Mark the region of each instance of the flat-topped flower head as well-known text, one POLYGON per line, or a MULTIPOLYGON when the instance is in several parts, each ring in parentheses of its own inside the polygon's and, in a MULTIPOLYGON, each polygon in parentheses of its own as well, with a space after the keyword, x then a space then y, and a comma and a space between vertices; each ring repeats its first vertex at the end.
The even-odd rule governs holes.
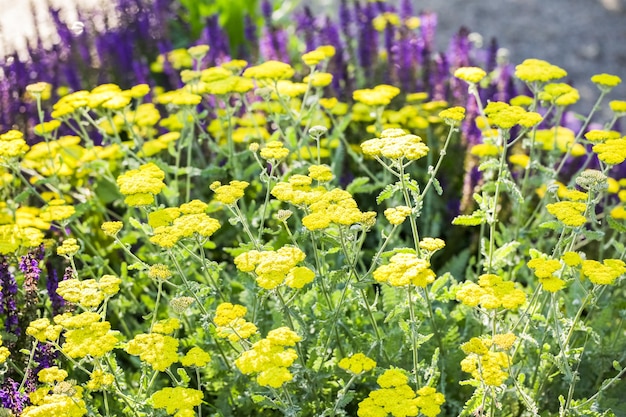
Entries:
POLYGON ((563 107, 574 104, 579 100, 580 96, 578 90, 565 83, 552 83, 545 85, 545 86, 538 96, 540 100, 554 104, 558 106, 563 106, 563 107))
POLYGON ((464 120, 466 111, 464 107, 456 106, 443 110, 439 113, 439 117, 443 119, 445 123, 451 126, 456 126, 460 125, 460 122, 464 120))
POLYGON ((462 67, 455 70, 454 75, 455 77, 463 80, 471 84, 476 84, 480 82, 487 74, 484 70, 478 67, 462 67))
POLYGON ((608 165, 614 165, 621 164, 626 158, 626 136, 619 139, 609 139, 602 143, 593 146, 592 150, 597 154, 600 160, 608 165))
POLYGON ((588 277, 591 282, 598 285, 612 285, 616 279, 626 273, 626 263, 619 259, 605 259, 602 263, 594 260, 582 260, 582 274, 587 277, 588 277))
POLYGON ((295 71, 289 64, 273 60, 269 60, 259 65, 247 68, 243 73, 243 76, 247 78, 252 78, 260 80, 273 80, 288 79, 292 77, 295 71))
POLYGON ((587 140, 594 143, 603 142, 610 139, 617 139, 621 138, 620 132, 611 130, 604 130, 594 129, 585 133, 584 136, 587 140))
POLYGON ((400 159, 404 158, 410 160, 414 160, 419 159, 427 155, 429 148, 424 144, 419 136, 410 134, 402 129, 392 128, 383 131, 378 139, 371 139, 366 141, 361 144, 361 149, 365 155, 376 157, 385 157, 391 159, 400 159))
POLYGON ((358 102, 371 106, 384 106, 389 104, 393 98, 397 96, 400 92, 399 88, 389 85, 383 84, 377 86, 372 89, 365 89, 355 90, 353 93, 353 99, 358 102))
POLYGON ((289 155, 289 150, 283 146, 283 143, 279 141, 272 141, 267 143, 260 151, 260 155, 263 159, 270 160, 281 160, 285 158, 289 155))
POLYGON ((24 155, 29 149, 29 147, 24 139, 22 132, 15 130, 10 130, 0 135, 0 162, 10 161, 24 155))
POLYGON ((376 362, 362 353, 356 353, 356 354, 346 357, 339 361, 338 365, 340 368, 345 370, 356 375, 372 370, 376 366, 376 362))
POLYGON ((514 282, 508 281, 504 281, 500 276, 493 274, 484 274, 479 277, 478 284, 471 282, 465 282, 461 288, 457 292, 456 296, 457 300, 468 306, 474 307, 479 305, 483 308, 488 309, 492 309, 503 308, 513 310, 517 309, 526 302, 526 296, 523 290, 516 288, 514 282))
POLYGON ((541 82, 547 82, 565 77, 568 73, 563 69, 546 61, 537 59, 527 59, 515 67, 515 76, 521 80, 528 83, 541 82))
POLYGON ((584 225, 587 220, 583 213, 585 213, 587 206, 584 202, 561 201, 546 205, 546 208, 549 213, 553 215, 563 224, 570 227, 578 227, 584 225))
POLYGON ((620 84, 622 80, 619 76, 614 75, 605 73, 597 74, 591 77, 591 81, 598 86, 601 91, 607 93, 615 87, 620 84))
POLYGON ((626 115, 626 101, 622 100, 613 100, 609 102, 609 106, 614 113, 615 113, 617 117, 622 117, 626 115))

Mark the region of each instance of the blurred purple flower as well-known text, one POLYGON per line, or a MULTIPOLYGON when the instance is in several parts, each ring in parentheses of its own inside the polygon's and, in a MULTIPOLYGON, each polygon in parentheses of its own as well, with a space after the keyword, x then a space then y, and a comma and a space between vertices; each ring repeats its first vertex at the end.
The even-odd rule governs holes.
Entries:
POLYGON ((14 276, 9 269, 9 264, 5 256, 0 256, 0 284, 1 288, 0 313, 5 315, 5 330, 9 333, 19 336, 21 335, 21 330, 19 327, 17 303, 17 294, 18 290, 16 281, 14 276))
POLYGON ((11 410, 14 415, 20 415, 23 410, 29 403, 28 396, 24 393, 19 392, 19 388, 20 384, 15 381, 11 378, 6 378, 4 382, 0 387, 0 405, 4 408, 11 410))

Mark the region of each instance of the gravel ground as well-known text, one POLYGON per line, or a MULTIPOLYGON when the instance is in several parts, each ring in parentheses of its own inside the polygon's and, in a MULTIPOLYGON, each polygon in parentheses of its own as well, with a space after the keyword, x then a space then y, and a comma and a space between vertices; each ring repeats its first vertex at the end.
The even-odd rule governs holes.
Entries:
POLYGON ((593 74, 604 72, 620 76, 625 82, 610 93, 610 99, 626 99, 626 13, 624 0, 417 0, 416 5, 419 9, 435 11, 438 16, 438 39, 440 48, 445 48, 448 40, 463 25, 471 31, 480 33, 486 43, 495 36, 500 47, 509 49, 511 62, 517 64, 528 58, 544 59, 567 70, 569 80, 580 91, 581 101, 574 109, 587 113, 598 96, 598 89, 588 80, 593 74))

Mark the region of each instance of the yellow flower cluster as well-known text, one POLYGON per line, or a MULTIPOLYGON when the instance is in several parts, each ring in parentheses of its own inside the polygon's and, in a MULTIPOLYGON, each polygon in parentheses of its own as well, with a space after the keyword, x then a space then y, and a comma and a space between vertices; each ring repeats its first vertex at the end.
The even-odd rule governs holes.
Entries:
POLYGON ((257 327, 252 323, 247 321, 243 318, 247 312, 247 308, 241 305, 226 303, 222 303, 217 307, 215 316, 213 320, 217 327, 217 336, 221 338, 227 338, 233 343, 248 338, 257 332, 257 327))
POLYGON ((295 350, 287 347, 293 346, 302 339, 288 327, 281 327, 270 331, 265 339, 263 339, 253 344, 251 349, 244 352, 241 355, 235 362, 236 367, 244 374, 257 374, 257 382, 262 386, 268 386, 274 388, 280 388, 284 383, 292 380, 293 376, 287 368, 292 365, 298 356, 295 350))
POLYGON ((249 183, 244 181, 233 180, 227 185, 223 185, 218 181, 211 184, 210 189, 215 192, 216 196, 215 197, 216 200, 224 204, 229 205, 235 204, 238 200, 244 196, 244 190, 248 187, 249 183))
POLYGON ((176 318, 168 318, 155 322, 151 329, 151 332, 166 335, 174 334, 173 333, 180 328, 181 324, 180 320, 176 318))
MULTIPOLYGON (((308 209, 310 213, 302 218, 302 224, 309 230, 313 231, 328 228, 331 224, 347 226, 359 223, 369 226, 373 223, 376 212, 361 212, 351 194, 347 191, 336 188, 322 193, 317 200, 308 205, 308 209)), ((277 198, 281 200, 278 193, 276 193, 277 198)))
POLYGON ((456 292, 456 299, 465 305, 475 307, 479 305, 483 308, 488 309, 496 309, 501 307, 507 309, 514 310, 518 308, 526 302, 526 296, 523 290, 515 288, 515 283, 508 281, 504 281, 500 276, 493 274, 484 274, 479 277, 478 284, 471 282, 465 282, 461 288, 456 292))
POLYGON ((376 362, 362 353, 357 353, 355 354, 344 358, 339 361, 338 366, 343 369, 353 374, 357 375, 372 370, 376 366, 376 362))
POLYGON ((562 265, 560 261, 555 259, 534 258, 527 262, 527 266, 534 271, 535 274, 539 279, 543 289, 549 292, 557 292, 565 286, 565 281, 555 275, 554 273, 561 269, 562 265))
POLYGON ((155 370, 163 372, 172 364, 180 360, 177 353, 179 342, 176 338, 158 333, 151 333, 149 334, 138 334, 132 340, 128 342, 125 348, 126 352, 132 355, 138 355, 142 361, 150 365, 155 370))
POLYGON ((321 72, 317 72, 309 76, 304 77, 303 80, 304 83, 310 83, 311 86, 319 88, 322 88, 330 85, 333 79, 333 75, 331 73, 321 72))
POLYGON ((617 259, 605 259, 602 263, 594 260, 583 260, 582 263, 581 270, 583 275, 589 278, 591 282, 597 285, 612 285, 616 279, 626 273, 626 264, 624 261, 617 259))
POLYGON ((445 243, 442 239, 426 237, 422 239, 419 243, 419 247, 423 250, 428 252, 433 253, 445 247, 445 243))
POLYGON ((80 280, 76 279, 70 279, 59 282, 58 286, 57 293, 67 301, 73 303, 77 304, 86 309, 95 308, 99 306, 105 299, 119 292, 121 279, 112 275, 104 275, 97 281, 93 279, 80 280))
POLYGON ((57 367, 52 367, 40 371, 38 375, 40 381, 47 384, 30 393, 29 397, 31 405, 24 408, 20 416, 25 417, 39 417, 56 416, 79 417, 86 415, 88 411, 83 396, 83 388, 65 380, 67 376, 67 372, 63 371, 59 371, 57 367))
POLYGON ((516 125, 526 128, 530 128, 541 122, 543 118, 539 113, 527 111, 522 107, 518 106, 513 106, 507 103, 494 101, 488 103, 484 110, 490 125, 503 129, 509 129, 516 125))
POLYGON ((619 139, 621 136, 620 132, 612 130, 606 130, 592 129, 585 133, 584 136, 587 140, 593 143, 603 142, 610 139, 619 139))
POLYGON ((68 238, 63 241, 62 245, 57 248, 57 254, 61 256, 72 256, 77 253, 81 249, 76 239, 72 238, 68 238))
POLYGON ((154 203, 154 195, 159 194, 165 186, 163 182, 165 174, 158 166, 153 163, 149 163, 141 166, 137 169, 131 170, 121 175, 117 179, 117 184, 122 194, 126 196, 125 201, 129 206, 142 206, 154 203))
POLYGON ((286 158, 289 154, 289 150, 283 146, 283 143, 279 141, 270 141, 261 149, 260 154, 261 157, 267 160, 280 160, 286 158))
POLYGON ((597 154, 600 160, 609 165, 614 165, 621 164, 626 158, 626 136, 619 139, 609 139, 602 143, 593 146, 592 150, 597 154))
POLYGON ((497 346, 503 349, 508 349, 515 342, 515 336, 510 333, 505 335, 496 335, 493 341, 487 338, 483 339, 474 337, 460 347, 467 356, 461 362, 461 369, 465 372, 470 373, 474 379, 482 381, 485 385, 492 386, 501 386, 507 378, 510 358, 505 352, 495 351, 488 349, 497 341, 497 346))
POLYGON ((617 85, 621 84, 622 81, 620 77, 612 74, 600 73, 602 74, 596 74, 591 77, 591 81, 599 87, 603 91, 608 91, 617 85))
POLYGON ((454 76, 467 82, 473 84, 475 84, 479 82, 486 76, 486 72, 482 69, 478 67, 460 67, 454 71, 454 76))
POLYGON ((330 167, 326 165, 311 165, 308 169, 309 174, 307 175, 311 178, 322 183, 329 182, 333 179, 332 171, 330 167))
POLYGON ((387 220, 393 225, 400 225, 405 221, 406 217, 410 215, 412 211, 410 207, 406 206, 399 206, 391 208, 384 210, 384 214, 387 220))
POLYGON ((194 407, 201 404, 204 396, 202 392, 195 389, 178 386, 176 387, 166 387, 152 394, 151 399, 152 406, 155 408, 164 408, 167 413, 179 417, 195 416, 197 414, 193 410, 194 407))
POLYGON ((270 60, 256 66, 249 67, 243 72, 243 76, 247 78, 253 78, 259 80, 273 80, 288 79, 292 77, 295 71, 289 64, 273 60, 270 60))
POLYGON ((43 232, 37 228, 33 227, 21 227, 17 224, 4 224, 0 226, 0 254, 6 255, 14 253, 18 248, 23 247, 30 248, 39 246, 42 243, 44 236, 43 232))
POLYGON ((437 392, 434 388, 426 386, 421 388, 416 392, 408 385, 408 379, 404 372, 399 369, 392 368, 386 371, 377 379, 377 383, 381 388, 370 392, 369 396, 359 403, 357 415, 360 417, 385 417, 390 414, 395 417, 403 417, 416 416, 420 413, 428 417, 436 417, 441 411, 440 407, 445 401, 444 395, 437 392))
POLYGON ((420 259, 413 253, 397 253, 390 258, 389 264, 379 266, 373 273, 374 279, 379 282, 385 282, 395 287, 413 285, 420 287, 425 287, 434 281, 436 277, 435 273, 430 268, 430 263, 424 259, 420 259))
POLYGON ((330 45, 325 45, 319 47, 312 51, 306 53, 302 55, 302 59, 305 64, 309 66, 314 66, 318 64, 322 61, 329 58, 333 57, 336 51, 334 47, 330 45))
POLYGON ((186 356, 181 357, 180 362, 183 366, 191 366, 200 368, 205 366, 212 360, 209 354, 199 347, 195 346, 190 349, 185 355, 186 356))
POLYGON ((563 224, 570 227, 578 227, 584 225, 587 220, 583 214, 585 213, 587 207, 585 203, 581 202, 565 201, 558 202, 546 205, 547 211, 558 219, 563 224))
POLYGON ((67 204, 65 200, 61 199, 54 199, 49 201, 47 206, 41 211, 40 215, 41 219, 47 222, 66 220, 76 213, 75 207, 67 204))
POLYGON ((358 102, 370 106, 385 106, 389 104, 393 98, 397 96, 400 92, 399 88, 385 84, 381 84, 371 89, 365 89, 355 90, 353 93, 353 99, 358 102))
POLYGON ((388 12, 383 13, 377 16, 372 20, 372 24, 375 30, 380 32, 384 31, 387 25, 395 26, 399 26, 400 22, 400 18, 397 13, 388 12))
POLYGON ((220 223, 205 213, 206 209, 209 205, 199 200, 194 200, 179 207, 171 207, 155 211, 149 215, 149 225, 154 229, 149 241, 162 247, 168 249, 173 247, 179 240, 192 237, 196 235, 202 238, 209 238, 221 227, 220 223))
POLYGON ((385 157, 391 159, 401 159, 405 158, 409 160, 417 160, 427 155, 429 148, 424 144, 419 136, 408 134, 402 129, 397 129, 387 129, 382 132, 379 138, 367 140, 361 144, 361 149, 365 155, 373 157, 385 157))
POLYGON ((113 375, 109 373, 105 372, 100 369, 97 369, 92 372, 90 376, 90 380, 87 382, 86 387, 88 390, 95 391, 101 390, 105 387, 112 385, 115 379, 113 375))
POLYGON ((303 261, 306 256, 303 251, 296 247, 292 246, 284 246, 275 251, 260 251, 254 250, 243 253, 235 257, 234 261, 237 269, 243 272, 254 272, 258 285, 265 289, 270 290, 284 284, 292 288, 298 289, 311 282, 315 276, 315 272, 307 267, 297 266, 297 264, 303 261))
POLYGON ((465 119, 465 107, 456 106, 443 110, 438 113, 439 117, 443 119, 445 123, 451 126, 457 126, 461 124, 459 123, 465 119))
MULTIPOLYGON (((119 332, 111 330, 111 326, 109 322, 103 321, 100 315, 94 312, 85 312, 77 315, 66 313, 54 317, 54 322, 63 327, 65 340, 62 346, 62 350, 64 354, 71 358, 83 358, 87 356, 96 357, 100 357, 109 352, 117 345, 119 332)), ((53 329, 48 329, 44 332, 49 332, 54 331, 53 329)))
POLYGON ((539 99, 545 102, 548 102, 557 106, 566 106, 575 104, 579 100, 580 96, 578 90, 565 83, 551 83, 545 85, 543 89, 538 95, 539 99))
POLYGON ((52 341, 56 341, 60 335, 63 330, 63 326, 58 324, 54 325, 50 322, 48 318, 41 318, 35 320, 30 323, 26 330, 26 334, 33 337, 41 342, 52 341))
POLYGON ((557 66, 551 64, 546 61, 537 59, 527 59, 515 67, 515 76, 521 80, 528 83, 541 82, 547 82, 565 77, 567 73, 565 70, 557 66))
POLYGON ((117 235, 118 232, 122 229, 123 225, 124 224, 120 221, 107 221, 107 222, 102 223, 101 228, 105 235, 113 237, 117 235))
POLYGON ((22 156, 27 152, 29 148, 24 139, 22 133, 16 130, 9 130, 9 131, 0 135, 0 163, 7 164, 22 156))
POLYGON ((0 364, 3 364, 7 359, 10 355, 11 352, 9 351, 7 347, 3 346, 2 345, 2 338, 0 334, 0 364))

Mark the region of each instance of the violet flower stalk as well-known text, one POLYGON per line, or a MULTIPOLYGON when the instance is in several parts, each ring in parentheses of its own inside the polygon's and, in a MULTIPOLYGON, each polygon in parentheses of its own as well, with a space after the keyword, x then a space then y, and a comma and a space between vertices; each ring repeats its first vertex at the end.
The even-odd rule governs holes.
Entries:
POLYGON ((65 301, 57 292, 59 281, 57 272, 54 268, 51 263, 47 263, 46 268, 48 272, 46 286, 47 291, 51 304, 51 309, 52 317, 62 313, 63 306, 65 305, 65 301))
POLYGON ((9 269, 9 264, 5 256, 0 256, 0 283, 2 296, 0 302, 0 314, 5 314, 5 330, 9 333, 19 336, 21 335, 21 330, 19 326, 19 322, 17 304, 17 294, 18 290, 16 281, 14 276, 9 269))
POLYGON ((4 382, 0 387, 0 405, 4 408, 9 410, 16 416, 21 414, 23 410, 29 403, 29 399, 27 395, 19 391, 20 384, 11 378, 6 378, 4 382))

